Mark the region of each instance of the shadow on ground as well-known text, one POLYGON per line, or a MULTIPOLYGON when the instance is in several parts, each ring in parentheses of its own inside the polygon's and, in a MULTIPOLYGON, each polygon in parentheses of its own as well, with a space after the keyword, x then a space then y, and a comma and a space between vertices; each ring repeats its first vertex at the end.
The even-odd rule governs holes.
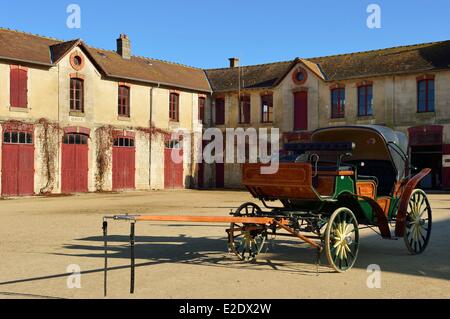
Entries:
MULTIPOLYGON (((235 256, 226 253, 227 245, 226 237, 190 237, 185 235, 173 236, 138 236, 136 238, 136 267, 149 267, 160 264, 169 263, 176 263, 216 267, 223 267, 236 269, 269 270, 294 273, 300 275, 313 276, 333 272, 330 268, 323 266, 328 263, 323 255, 321 259, 321 266, 317 268, 316 250, 295 239, 278 239, 269 243, 267 252, 260 255, 260 259, 254 263, 244 263, 237 260, 235 256)), ((409 255, 402 239, 398 240, 384 240, 375 234, 362 237, 358 259, 354 268, 367 269, 368 265, 375 264, 379 265, 383 271, 402 274, 450 280, 450 239, 448 235, 450 220, 434 222, 430 244, 423 254, 415 256, 409 255)), ((100 262, 104 257, 103 236, 84 237, 76 240, 81 244, 73 245, 65 245, 63 249, 73 251, 73 253, 54 255, 91 258, 98 258, 99 268, 81 272, 85 274, 103 272, 103 262, 100 262), (79 254, 75 251, 85 251, 79 254)), ((108 259, 130 260, 129 240, 129 235, 109 235, 108 259)), ((1 282, 0 286, 26 282, 44 280, 68 276, 67 272, 59 274, 1 282)), ((150 234, 152 230, 152 224, 146 224, 140 223, 137 232, 143 234, 150 234)), ((189 227, 209 227, 211 226, 191 224, 186 225, 178 224, 165 226, 172 227, 191 226, 189 227)), ((109 267, 108 271, 130 268, 129 263, 125 262, 124 266, 109 267)), ((224 227, 216 225, 211 225, 218 228, 218 235, 224 232, 224 227)))

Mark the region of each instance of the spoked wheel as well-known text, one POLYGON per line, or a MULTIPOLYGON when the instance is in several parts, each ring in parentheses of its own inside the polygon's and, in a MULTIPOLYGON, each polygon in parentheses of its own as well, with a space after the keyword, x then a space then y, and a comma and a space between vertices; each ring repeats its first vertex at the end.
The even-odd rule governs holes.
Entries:
POLYGON ((357 258, 359 247, 359 232, 358 223, 355 216, 351 210, 347 208, 340 208, 333 213, 327 225, 325 236, 325 249, 328 261, 331 267, 338 272, 344 272, 352 268, 357 258))
MULTIPOLYGON (((250 262, 256 260, 257 255, 261 252, 267 240, 267 226, 265 225, 231 223, 230 228, 228 231, 229 243, 229 251, 237 256, 240 260, 250 262)), ((262 212, 259 206, 253 203, 246 203, 241 205, 234 214, 235 217, 256 217, 262 212)))
POLYGON ((404 241, 409 252, 414 255, 422 253, 426 249, 431 235, 432 221, 432 211, 427 197, 424 191, 417 189, 416 188, 411 195, 408 206, 405 227, 404 241))

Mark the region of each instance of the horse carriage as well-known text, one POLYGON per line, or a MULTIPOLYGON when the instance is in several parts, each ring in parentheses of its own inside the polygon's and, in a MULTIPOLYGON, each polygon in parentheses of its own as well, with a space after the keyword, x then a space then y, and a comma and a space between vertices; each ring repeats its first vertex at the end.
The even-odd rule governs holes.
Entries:
POLYGON ((108 219, 129 221, 131 225, 130 237, 131 257, 131 292, 134 291, 134 267, 135 223, 143 221, 230 223, 227 233, 229 251, 243 261, 254 261, 262 251, 271 235, 296 237, 317 249, 317 261, 325 252, 329 265, 337 272, 345 272, 353 267, 357 259, 360 242, 359 230, 366 228, 372 229, 385 239, 403 238, 407 249, 412 254, 420 254, 425 250, 430 239, 432 222, 432 210, 425 192, 417 188, 421 180, 432 171, 427 168, 416 174, 410 174, 407 137, 381 125, 331 127, 317 130, 312 134, 311 141, 289 143, 284 146, 285 154, 280 157, 279 168, 276 173, 269 175, 261 174, 264 164, 244 164, 242 183, 254 197, 262 203, 263 208, 254 203, 244 203, 228 216, 110 216, 104 218, 103 226, 105 242, 105 295, 106 290, 107 256, 107 237, 108 219))
POLYGON ((285 146, 286 155, 281 158, 278 172, 269 176, 260 174, 261 164, 246 164, 243 169, 243 183, 252 195, 263 203, 266 212, 254 203, 245 203, 235 212, 234 216, 257 217, 270 217, 277 221, 283 221, 284 225, 232 225, 229 231, 229 243, 231 250, 241 259, 252 260, 260 253, 269 234, 275 234, 281 229, 287 230, 291 235, 299 237, 325 253, 330 266, 339 273, 351 269, 357 258, 359 246, 359 230, 363 228, 373 229, 385 239, 395 239, 403 237, 406 247, 411 254, 421 254, 426 248, 431 235, 432 211, 425 192, 416 188, 422 179, 432 171, 427 168, 414 175, 410 174, 407 137, 384 126, 369 125, 367 126, 345 126, 320 129, 312 133, 311 142, 305 143, 290 143, 285 146), (274 201, 281 201, 281 206, 269 206, 274 201), (391 233, 390 225, 396 229, 391 233))

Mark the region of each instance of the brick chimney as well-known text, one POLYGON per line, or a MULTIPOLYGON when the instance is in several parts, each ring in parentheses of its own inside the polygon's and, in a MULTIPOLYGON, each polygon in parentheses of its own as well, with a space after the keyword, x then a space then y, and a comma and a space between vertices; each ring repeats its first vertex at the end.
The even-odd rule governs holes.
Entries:
POLYGON ((120 34, 120 36, 117 40, 117 53, 122 56, 123 59, 131 59, 131 43, 126 34, 120 34))
POLYGON ((239 58, 233 57, 235 58, 229 58, 230 64, 230 68, 234 68, 239 66, 239 58))

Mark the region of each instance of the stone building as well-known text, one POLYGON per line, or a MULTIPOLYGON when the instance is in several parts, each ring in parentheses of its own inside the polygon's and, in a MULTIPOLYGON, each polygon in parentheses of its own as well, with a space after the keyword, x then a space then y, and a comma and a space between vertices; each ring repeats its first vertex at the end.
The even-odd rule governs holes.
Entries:
POLYGON ((195 175, 195 167, 189 164, 186 157, 182 163, 171 162, 171 148, 182 146, 183 141, 168 141, 166 132, 176 128, 192 132, 203 129, 199 111, 206 108, 211 91, 203 70, 158 60, 132 56, 130 40, 123 34, 117 40, 117 51, 108 51, 87 46, 82 40, 75 40, 66 42, 19 32, 0 29, 0 116, 2 141, 1 162, 2 179, 0 192, 4 196, 27 195, 52 192, 63 193, 137 189, 154 189, 192 187, 196 181, 189 177, 195 175))
MULTIPOLYGON (((425 188, 450 188, 450 41, 444 41, 363 52, 307 59, 298 58, 292 61, 240 67, 236 59, 232 59, 229 68, 205 70, 213 91, 212 106, 213 124, 219 127, 249 126, 256 127, 278 127, 283 135, 283 142, 295 140, 308 140, 310 132, 322 127, 351 124, 375 124, 384 125, 409 134, 412 164, 418 168, 429 167, 434 171, 421 185, 425 188), (243 113, 247 113, 243 123, 239 123, 243 113)), ((239 166, 226 164, 217 170, 219 187, 223 181, 226 187, 239 187, 241 176, 239 166)))
POLYGON ((164 61, 132 55, 132 44, 126 35, 119 35, 115 52, 89 46, 80 40, 64 41, 0 28, 0 123, 1 149, 0 154, 1 176, 0 192, 2 196, 13 196, 49 193, 196 187, 240 187, 240 164, 195 165, 192 160, 202 142, 197 133, 208 127, 224 128, 280 128, 283 141, 308 139, 311 130, 325 126, 351 124, 377 124, 389 126, 409 134, 413 165, 433 167, 433 175, 424 182, 424 187, 450 188, 450 41, 423 44, 349 54, 240 67, 238 58, 231 58, 229 68, 204 70, 164 61), (183 129, 194 138, 172 140, 167 133, 174 129, 183 129), (183 157, 182 163, 172 161, 173 148, 183 157), (194 149, 191 154, 185 150, 194 149))

